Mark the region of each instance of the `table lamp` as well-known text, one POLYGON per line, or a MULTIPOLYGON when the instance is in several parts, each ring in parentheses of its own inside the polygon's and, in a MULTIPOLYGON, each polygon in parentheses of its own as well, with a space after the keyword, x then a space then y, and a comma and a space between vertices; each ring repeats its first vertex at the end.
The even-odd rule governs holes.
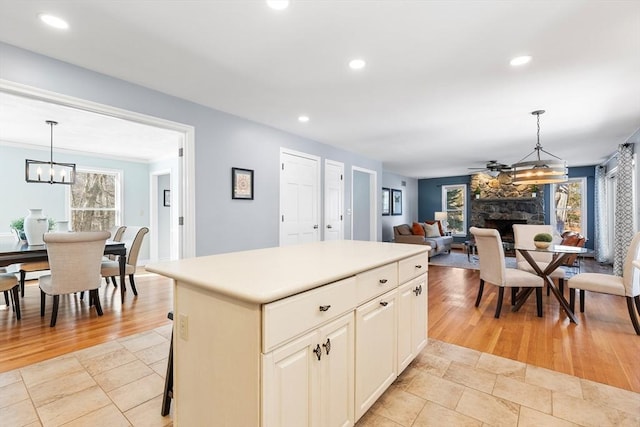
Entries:
POLYGON ((435 220, 439 220, 442 226, 442 229, 445 234, 447 233, 447 212, 435 212, 434 214, 434 218, 435 220))

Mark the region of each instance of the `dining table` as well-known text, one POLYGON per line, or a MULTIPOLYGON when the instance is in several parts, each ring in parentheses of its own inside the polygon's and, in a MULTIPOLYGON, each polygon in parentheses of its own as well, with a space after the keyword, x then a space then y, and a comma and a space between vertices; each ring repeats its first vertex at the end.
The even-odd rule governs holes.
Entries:
MULTIPOLYGON (((0 268, 14 264, 41 261, 48 261, 48 255, 46 245, 29 245, 23 241, 10 240, 6 239, 4 240, 0 239, 0 268)), ((114 255, 118 257, 120 273, 120 284, 121 302, 124 304, 126 255, 126 247, 124 242, 118 242, 107 240, 105 244, 104 255, 114 255)))
MULTIPOLYGON (((516 246, 515 249, 521 253, 523 257, 533 269, 538 276, 542 277, 554 296, 559 302, 564 311, 565 311, 571 322, 578 323, 575 315, 564 296, 555 284, 550 275, 554 271, 562 265, 569 256, 577 254, 584 254, 588 252, 588 248, 572 246, 551 244, 546 248, 539 248, 527 246, 516 246), (543 252, 552 254, 551 260, 543 270, 531 255, 532 252, 543 252)), ((533 291, 535 288, 525 288, 516 295, 516 302, 511 311, 518 311, 533 291)))

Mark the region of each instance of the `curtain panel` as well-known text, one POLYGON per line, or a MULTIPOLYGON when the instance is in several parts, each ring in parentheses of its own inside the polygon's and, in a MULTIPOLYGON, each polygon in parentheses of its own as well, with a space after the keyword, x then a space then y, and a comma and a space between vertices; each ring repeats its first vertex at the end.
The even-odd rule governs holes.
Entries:
POLYGON ((615 209, 613 273, 618 276, 622 276, 624 260, 628 249, 635 232, 634 209, 633 203, 634 197, 633 172, 633 144, 623 144, 618 146, 618 157, 617 188, 615 196, 615 209))

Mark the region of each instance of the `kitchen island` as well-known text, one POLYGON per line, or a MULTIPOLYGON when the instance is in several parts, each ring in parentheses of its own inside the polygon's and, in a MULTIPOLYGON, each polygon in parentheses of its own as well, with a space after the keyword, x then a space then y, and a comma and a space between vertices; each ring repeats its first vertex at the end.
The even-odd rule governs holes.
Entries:
POLYGON ((174 426, 352 426, 386 389, 427 343, 427 246, 357 241, 332 241, 230 253, 149 265, 148 270, 174 279, 174 426))

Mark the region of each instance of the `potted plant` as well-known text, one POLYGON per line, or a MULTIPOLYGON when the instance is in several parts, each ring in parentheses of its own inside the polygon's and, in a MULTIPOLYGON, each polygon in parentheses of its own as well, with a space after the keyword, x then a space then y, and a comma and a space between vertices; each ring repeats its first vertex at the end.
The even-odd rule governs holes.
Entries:
MULTIPOLYGON (((26 241, 26 236, 24 232, 24 217, 20 217, 15 219, 10 222, 9 226, 15 233, 18 240, 26 241)), ((48 230, 50 231, 54 228, 55 222, 52 218, 48 218, 48 230)))
POLYGON ((548 233, 538 233, 533 238, 535 246, 540 249, 546 249, 551 244, 552 240, 552 235, 548 233))
POLYGON ((480 198, 481 190, 480 186, 477 186, 474 190, 475 198, 478 199, 480 198))
POLYGON ((535 184, 531 186, 531 197, 535 198, 537 195, 538 189, 539 191, 537 184, 536 186, 535 184))

